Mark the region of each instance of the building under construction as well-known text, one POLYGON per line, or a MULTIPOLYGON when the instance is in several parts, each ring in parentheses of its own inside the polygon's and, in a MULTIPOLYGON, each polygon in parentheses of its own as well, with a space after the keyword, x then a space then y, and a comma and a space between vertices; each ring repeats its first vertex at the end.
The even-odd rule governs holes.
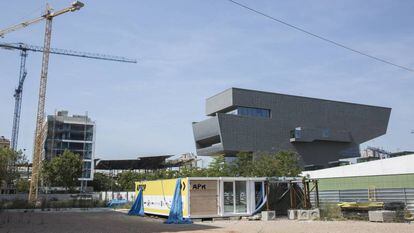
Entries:
POLYGON ((61 155, 66 149, 80 156, 83 160, 82 173, 80 180, 93 180, 93 168, 92 164, 94 159, 95 131, 96 126, 94 121, 93 121, 86 115, 74 115, 72 116, 68 115, 68 111, 59 111, 54 115, 49 115, 47 118, 47 135, 44 148, 44 159, 51 160, 53 157, 61 155))
POLYGON ((10 146, 10 140, 4 137, 5 136, 0 136, 0 148, 9 148, 10 146))

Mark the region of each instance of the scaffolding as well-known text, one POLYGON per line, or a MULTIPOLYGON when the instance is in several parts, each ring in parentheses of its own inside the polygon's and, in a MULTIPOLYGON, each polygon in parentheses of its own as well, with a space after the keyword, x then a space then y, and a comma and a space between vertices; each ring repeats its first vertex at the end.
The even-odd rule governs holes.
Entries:
POLYGON ((318 179, 311 179, 300 177, 269 177, 266 184, 266 191, 268 196, 268 200, 266 204, 266 210, 275 210, 277 214, 286 215, 288 209, 306 209, 319 208, 319 200, 318 179), (311 199, 311 193, 313 193, 312 197, 314 198, 313 202, 311 199))

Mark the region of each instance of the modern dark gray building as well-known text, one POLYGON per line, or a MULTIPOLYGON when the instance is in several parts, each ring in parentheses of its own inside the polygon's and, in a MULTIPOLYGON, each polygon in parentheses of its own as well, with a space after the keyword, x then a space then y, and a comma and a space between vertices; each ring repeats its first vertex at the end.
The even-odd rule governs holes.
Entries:
POLYGON ((391 112, 390 108, 296 96, 235 88, 231 88, 207 99, 206 104, 206 114, 209 118, 203 121, 193 123, 193 131, 196 145, 197 155, 204 156, 224 155, 228 157, 234 156, 239 152, 274 152, 285 150, 297 152, 300 156, 303 165, 326 165, 331 161, 335 161, 341 158, 354 157, 359 156, 359 145, 365 142, 385 134, 391 112))
POLYGON ((47 118, 47 129, 44 155, 44 159, 49 160, 56 156, 58 156, 63 153, 66 149, 80 156, 83 160, 82 175, 78 180, 85 181, 89 181, 93 179, 93 166, 94 154, 95 132, 95 122, 85 115, 74 115, 72 116, 68 115, 68 111, 59 111, 54 115, 49 115, 47 118))

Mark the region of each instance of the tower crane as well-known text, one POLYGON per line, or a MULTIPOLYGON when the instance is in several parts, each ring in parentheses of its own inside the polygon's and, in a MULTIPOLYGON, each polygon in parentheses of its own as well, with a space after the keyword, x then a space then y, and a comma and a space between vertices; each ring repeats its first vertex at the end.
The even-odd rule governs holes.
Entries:
MULTIPOLYGON (((51 9, 48 4, 47 7, 45 14, 37 18, 29 20, 9 27, 0 31, 0 37, 4 37, 5 34, 15 31, 28 26, 39 22, 46 19, 48 23, 48 19, 50 22, 50 27, 51 25, 51 20, 55 17, 65 13, 70 12, 76 11, 83 7, 84 5, 81 1, 76 1, 71 4, 71 6, 57 11, 52 12, 53 9, 51 9)), ((46 26, 46 31, 48 31, 48 29, 46 26)))
MULTIPOLYGON (((45 48, 38 46, 30 45, 22 43, 0 43, 0 48, 11 50, 20 50, 20 65, 19 80, 18 85, 14 92, 15 104, 14 112, 13 117, 13 122, 11 142, 11 147, 13 150, 17 150, 20 116, 23 91, 23 86, 27 73, 25 65, 28 51, 37 52, 43 52, 45 48)), ((138 62, 136 60, 124 57, 102 54, 86 52, 82 52, 71 50, 63 49, 51 48, 49 52, 53 54, 86 58, 103 60, 121 62, 134 63, 138 62)))
POLYGON ((51 52, 50 44, 51 40, 52 25, 52 21, 54 17, 70 12, 73 12, 81 9, 85 5, 79 1, 75 1, 70 6, 60 10, 55 11, 47 5, 45 14, 37 18, 23 22, 2 30, 0 30, 0 37, 4 37, 5 34, 44 20, 46 21, 44 39, 43 53, 40 80, 38 104, 36 121, 36 125, 34 149, 32 164, 32 174, 30 183, 28 201, 31 203, 36 203, 38 195, 39 176, 41 165, 41 158, 43 149, 43 145, 45 124, 45 112, 44 114, 46 91, 49 59, 49 55, 51 52))
POLYGON ((75 1, 70 6, 60 10, 55 11, 47 5, 45 14, 37 18, 26 21, 12 26, 2 30, 0 30, 0 37, 4 37, 5 34, 28 26, 46 19, 44 42, 44 46, 40 79, 39 93, 37 114, 36 123, 34 150, 32 164, 32 174, 30 183, 28 200, 31 204, 37 201, 38 193, 39 176, 41 164, 42 149, 44 133, 43 134, 44 122, 44 112, 46 92, 50 47, 52 27, 52 21, 54 17, 70 12, 73 12, 81 9, 85 5, 79 1, 75 1))

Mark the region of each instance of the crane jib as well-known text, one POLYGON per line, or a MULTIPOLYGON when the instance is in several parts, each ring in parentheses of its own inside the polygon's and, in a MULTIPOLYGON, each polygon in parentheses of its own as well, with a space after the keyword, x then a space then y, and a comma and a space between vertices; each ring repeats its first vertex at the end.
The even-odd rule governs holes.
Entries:
MULTIPOLYGON (((51 48, 50 48, 49 52, 50 54, 54 54, 70 56, 81 57, 101 60, 116 61, 120 62, 133 63, 137 63, 137 61, 138 60, 125 57, 103 54, 87 52, 83 52, 65 49, 51 48)), ((36 52, 44 52, 44 48, 40 46, 28 45, 29 44, 19 43, 0 43, 0 48, 11 50, 15 49, 18 50, 24 50, 36 52)))

